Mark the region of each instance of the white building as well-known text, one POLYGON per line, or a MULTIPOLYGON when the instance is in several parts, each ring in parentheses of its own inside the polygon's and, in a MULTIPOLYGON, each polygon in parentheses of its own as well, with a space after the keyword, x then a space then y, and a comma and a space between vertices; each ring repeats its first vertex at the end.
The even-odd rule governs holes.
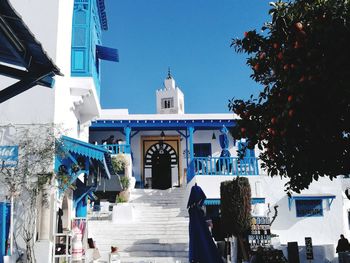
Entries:
MULTIPOLYGON (((57 175, 56 179, 49 188, 49 208, 39 203, 40 211, 37 220, 37 231, 38 240, 35 245, 36 261, 46 263, 53 261, 56 241, 63 238, 55 238, 60 228, 63 228, 63 236, 71 230, 72 223, 76 217, 86 217, 86 206, 90 195, 96 187, 89 183, 88 177, 110 177, 108 165, 108 150, 88 144, 88 128, 92 120, 98 117, 101 111, 100 100, 100 60, 118 61, 118 50, 102 46, 101 32, 108 29, 104 0, 70 0, 64 1, 54 0, 50 1, 34 0, 27 1, 17 0, 3 0, 0 5, 0 22, 1 26, 0 39, 0 135, 1 162, 7 157, 4 150, 8 146, 14 147, 20 143, 20 130, 53 124, 63 135, 65 156, 52 156, 52 169, 57 175), (59 227, 57 213, 60 212, 63 226, 59 227), (65 171, 66 181, 58 176, 65 171), (101 167, 102 174, 96 172, 96 167, 101 167)), ((14 218, 11 223, 16 229, 9 236, 5 233, 9 223, 0 225, 0 263, 5 255, 12 255, 16 259, 21 251, 25 250, 24 243, 19 236, 20 227, 16 228, 20 220, 16 216, 18 212, 15 205, 14 218), (13 246, 15 236, 18 247, 13 246)), ((4 204, 10 195, 3 186, 0 189, 0 203, 4 204)), ((63 254, 55 257, 65 258, 63 254)))
MULTIPOLYGON (((235 116, 231 114, 186 114, 183 94, 169 73, 162 89, 157 91, 157 114, 128 114, 127 110, 101 110, 99 98, 100 94, 100 60, 117 60, 118 56, 116 50, 101 46, 101 34, 107 27, 104 0, 52 0, 44 2, 40 0, 3 0, 0 4, 0 43, 0 137, 1 161, 12 156, 4 146, 16 146, 20 129, 34 125, 53 124, 60 125, 64 131, 63 139, 68 157, 55 159, 52 168, 58 174, 66 168, 69 182, 62 184, 59 178, 53 185, 62 187, 49 192, 51 202, 48 208, 39 203, 40 211, 37 226, 38 241, 34 244, 38 262, 53 262, 55 243, 58 232, 58 211, 63 212, 62 222, 63 234, 69 233, 74 218, 86 216, 87 201, 96 187, 86 177, 102 177, 93 169, 98 166, 109 178, 108 158, 110 150, 129 155, 131 167, 130 172, 135 179, 137 187, 158 188, 162 189, 184 185, 189 189, 196 183, 201 186, 207 196, 207 207, 218 205, 220 201, 220 182, 239 175, 248 177, 251 184, 253 201, 253 215, 266 216, 268 203, 271 208, 278 204, 278 216, 272 226, 272 233, 279 235, 283 250, 288 242, 296 240, 302 248, 299 253, 302 262, 306 262, 304 247, 304 237, 313 237, 315 262, 334 261, 336 256, 334 247, 341 233, 349 237, 349 218, 350 204, 344 192, 349 186, 349 179, 341 178, 331 181, 323 178, 298 195, 287 196, 283 189, 285 181, 278 178, 269 178, 259 166, 258 151, 247 151, 244 160, 238 160, 236 152, 245 141, 236 141, 228 134, 228 144, 224 143, 222 130, 235 126, 235 116), (100 143, 112 134, 123 143, 101 147, 88 144, 87 140, 100 143), (21 20, 14 12, 20 13, 21 20)), ((6 217, 1 209, 0 233, 1 257, 6 254, 18 255, 16 250, 23 250, 23 240, 17 239, 19 247, 15 249, 12 239, 10 249, 6 252, 6 217)), ((0 202, 2 209, 9 194, 0 186, 0 202)))
POLYGON ((163 189, 186 185, 188 194, 193 185, 197 183, 204 191, 207 197, 206 203, 208 211, 217 211, 220 203, 220 182, 230 180, 238 175, 247 177, 250 181, 252 192, 252 216, 272 217, 274 213, 274 207, 278 206, 278 215, 271 227, 272 233, 279 236, 280 245, 275 243, 287 255, 287 242, 298 242, 299 248, 299 255, 301 262, 307 262, 305 248, 305 237, 311 237, 314 251, 314 262, 337 262, 335 247, 340 234, 350 236, 349 213, 350 203, 343 191, 349 186, 348 179, 342 177, 332 181, 322 178, 311 184, 309 189, 289 197, 284 190, 284 185, 288 180, 275 177, 271 179, 260 166, 258 160, 259 150, 247 150, 243 160, 237 160, 237 150, 246 142, 234 140, 228 133, 229 143, 227 149, 231 155, 222 155, 223 149, 219 141, 223 126, 229 128, 234 126, 236 117, 232 114, 185 114, 184 109, 184 102, 183 93, 175 86, 175 81, 169 73, 164 82, 164 89, 156 90, 157 106, 157 114, 128 114, 127 110, 102 110, 101 117, 97 120, 92 122, 90 129, 90 141, 99 143, 111 135, 120 140, 123 146, 115 147, 116 152, 125 152, 120 147, 130 146, 130 150, 132 157, 132 172, 137 183, 135 187, 163 189))

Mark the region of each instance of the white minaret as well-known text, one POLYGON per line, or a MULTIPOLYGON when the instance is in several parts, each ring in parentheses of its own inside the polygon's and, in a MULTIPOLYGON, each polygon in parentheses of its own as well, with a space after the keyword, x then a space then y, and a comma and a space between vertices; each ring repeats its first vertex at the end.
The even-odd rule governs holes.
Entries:
POLYGON ((157 90, 156 93, 157 113, 160 114, 184 114, 184 95, 178 86, 177 88, 176 85, 175 81, 171 75, 170 71, 170 67, 169 69, 167 78, 164 81, 164 89, 157 90))

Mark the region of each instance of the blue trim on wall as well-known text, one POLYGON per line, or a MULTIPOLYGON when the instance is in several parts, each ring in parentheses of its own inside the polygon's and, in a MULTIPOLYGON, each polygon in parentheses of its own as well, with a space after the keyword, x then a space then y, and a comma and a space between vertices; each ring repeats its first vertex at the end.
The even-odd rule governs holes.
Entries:
MULTIPOLYGON (((207 199, 204 201, 204 205, 208 205, 206 206, 213 205, 220 205, 221 201, 220 199, 207 199)), ((251 203, 252 205, 257 204, 261 204, 259 203, 264 204, 265 202, 265 198, 257 198, 253 197, 252 199, 251 197, 251 203)))
POLYGON ((319 199, 323 200, 325 199, 328 203, 329 208, 333 202, 333 200, 337 197, 334 195, 326 195, 319 194, 321 195, 306 195, 294 196, 288 197, 288 202, 289 210, 291 210, 292 204, 294 200, 319 200, 319 199))
POLYGON ((206 130, 221 129, 224 125, 229 128, 236 126, 236 121, 232 119, 233 120, 193 120, 189 119, 185 120, 178 119, 180 120, 101 120, 93 121, 90 127, 90 130, 99 130, 118 129, 122 130, 126 127, 130 127, 134 130, 158 130, 162 129, 169 130, 185 130, 191 127, 195 128, 197 130, 206 130))

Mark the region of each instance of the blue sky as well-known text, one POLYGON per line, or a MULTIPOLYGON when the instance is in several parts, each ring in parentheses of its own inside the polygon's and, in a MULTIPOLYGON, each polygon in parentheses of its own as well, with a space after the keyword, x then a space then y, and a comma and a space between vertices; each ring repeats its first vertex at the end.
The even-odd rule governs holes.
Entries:
POLYGON ((228 113, 227 103, 229 98, 248 98, 252 93, 256 95, 261 88, 250 79, 251 70, 246 66, 246 54, 236 54, 230 46, 232 38, 243 37, 245 31, 252 29, 260 29, 264 22, 270 19, 268 15, 269 5, 267 0, 114 0, 106 0, 109 30, 103 34, 103 45, 119 49, 120 63, 102 62, 102 83, 101 100, 102 108, 128 108, 130 113, 156 113, 155 93, 157 89, 161 88, 169 65, 177 84, 184 92, 186 113, 228 113))

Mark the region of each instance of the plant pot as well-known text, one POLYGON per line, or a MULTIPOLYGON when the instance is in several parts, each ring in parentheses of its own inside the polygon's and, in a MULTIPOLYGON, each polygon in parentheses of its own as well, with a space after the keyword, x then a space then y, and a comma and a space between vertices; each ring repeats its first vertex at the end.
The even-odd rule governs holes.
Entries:
POLYGON ((127 202, 129 201, 130 195, 130 191, 126 190, 124 190, 120 192, 119 195, 121 197, 127 202))

